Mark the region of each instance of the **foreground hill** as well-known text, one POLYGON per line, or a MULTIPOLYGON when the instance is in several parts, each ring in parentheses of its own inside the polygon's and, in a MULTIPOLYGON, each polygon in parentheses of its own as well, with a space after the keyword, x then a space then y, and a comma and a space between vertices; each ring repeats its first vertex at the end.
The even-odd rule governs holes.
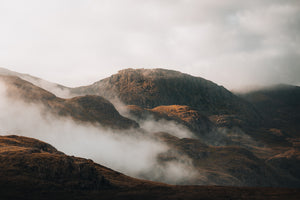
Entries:
POLYGON ((116 98, 128 105, 136 105, 145 108, 152 108, 164 105, 184 105, 196 108, 204 114, 208 116, 215 115, 221 115, 224 117, 233 115, 237 115, 244 122, 252 124, 258 123, 259 116, 253 107, 247 102, 231 93, 223 87, 212 82, 199 77, 195 77, 175 71, 162 69, 126 69, 120 71, 112 76, 94 83, 91 85, 72 89, 72 94, 94 94, 99 95, 111 100, 116 98))
POLYGON ((13 100, 21 100, 28 103, 38 103, 42 105, 49 111, 56 115, 63 116, 71 117, 75 120, 83 122, 96 123, 100 124, 105 127, 109 128, 124 129, 137 128, 138 124, 134 121, 124 117, 120 115, 113 105, 107 100, 99 96, 90 95, 71 98, 72 99, 65 99, 57 97, 53 94, 26 81, 20 78, 12 76, 0 76, 0 80, 6 85, 6 90, 7 96, 13 100))
POLYGON ((205 186, 174 186, 153 182, 134 179, 95 163, 93 161, 66 155, 58 151, 50 145, 35 139, 17 136, 0 136, 0 198, 3 199, 99 199, 299 199, 300 193, 298 189, 270 188, 249 188, 227 187, 205 186))

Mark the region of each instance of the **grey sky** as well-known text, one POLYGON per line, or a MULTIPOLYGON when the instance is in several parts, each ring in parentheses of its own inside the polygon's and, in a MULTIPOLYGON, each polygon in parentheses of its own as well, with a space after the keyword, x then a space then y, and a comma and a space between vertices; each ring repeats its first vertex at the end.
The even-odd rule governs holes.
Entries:
POLYGON ((300 84, 300 0, 253 0, 249 1, 233 0, 94 0, 0 0, 0 66, 16 71, 30 74, 69 86, 75 86, 88 84, 108 76, 124 68, 164 68, 177 70, 209 79, 230 89, 235 89, 250 85, 262 85, 278 83, 300 84))

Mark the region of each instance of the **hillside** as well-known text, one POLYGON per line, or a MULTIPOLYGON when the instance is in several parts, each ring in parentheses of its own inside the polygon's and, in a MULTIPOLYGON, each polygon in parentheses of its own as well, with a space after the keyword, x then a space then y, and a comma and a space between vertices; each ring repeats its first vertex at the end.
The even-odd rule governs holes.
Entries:
POLYGON ((267 128, 273 129, 274 134, 279 134, 292 137, 296 136, 300 137, 300 87, 296 86, 286 85, 278 85, 258 90, 243 94, 241 96, 254 105, 257 109, 261 111, 263 117, 267 128))
POLYGON ((273 188, 249 188, 227 187, 205 186, 174 186, 153 182, 134 179, 95 163, 91 160, 66 155, 58 151, 50 145, 41 141, 30 138, 10 135, 11 136, 0 136, 0 198, 4 200, 7 199, 32 199, 117 199, 215 199, 275 199, 299 199, 300 195, 299 190, 295 189, 273 188))
POLYGON ((191 159, 192 165, 198 170, 199 175, 195 181, 194 179, 194 184, 211 185, 228 185, 251 186, 286 187, 299 187, 300 183, 299 172, 298 168, 300 159, 299 154, 299 150, 291 150, 289 154, 285 153, 281 154, 273 150, 265 147, 254 147, 250 150, 238 145, 219 146, 205 145, 201 140, 186 138, 180 139, 167 133, 160 132, 154 134, 170 146, 170 150, 160 155, 159 159, 163 162, 167 162, 173 160, 180 159, 180 157, 185 156, 191 159), (269 155, 265 157, 268 153, 269 155))
POLYGON ((65 99, 57 97, 53 94, 30 83, 17 77, 9 76, 0 76, 0 80, 6 85, 6 92, 8 97, 14 100, 21 100, 27 103, 37 103, 43 105, 45 109, 50 112, 57 115, 67 117, 71 117, 75 120, 83 122, 98 123, 107 128, 124 129, 137 128, 138 124, 132 120, 131 120, 120 115, 113 105, 107 100, 99 96, 91 95, 76 97, 69 99, 65 99))

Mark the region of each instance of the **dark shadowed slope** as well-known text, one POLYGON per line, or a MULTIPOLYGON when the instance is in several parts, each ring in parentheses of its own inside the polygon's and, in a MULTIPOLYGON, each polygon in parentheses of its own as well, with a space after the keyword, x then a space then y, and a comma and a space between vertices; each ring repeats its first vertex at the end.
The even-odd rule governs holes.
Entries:
POLYGON ((275 86, 255 91, 241 95, 244 98, 253 104, 256 108, 260 110, 264 118, 265 122, 265 126, 273 129, 274 134, 279 134, 289 136, 296 136, 300 137, 300 87, 296 86, 286 85, 277 85, 275 86))
POLYGON ((270 188, 247 188, 227 187, 205 186, 174 186, 153 182, 134 179, 95 163, 93 161, 63 154, 50 145, 34 139, 17 136, 0 136, 0 198, 4 200, 7 199, 77 199, 279 199, 299 199, 300 193, 298 189, 270 188))
POLYGON ((294 177, 299 179, 300 175, 300 103, 300 87, 288 85, 278 85, 254 91, 240 95, 253 104, 257 109, 261 111, 264 121, 263 127, 265 134, 258 136, 265 140, 270 145, 277 146, 276 149, 281 149, 281 151, 267 159, 267 163, 282 170, 290 173, 294 177))
POLYGON ((161 69, 126 69, 120 71, 110 77, 97 82, 89 86, 75 88, 71 91, 75 94, 97 94, 109 99, 119 98, 123 102, 128 105, 135 105, 147 108, 152 108, 164 105, 184 105, 194 107, 206 115, 238 115, 245 122, 254 124, 258 122, 259 116, 250 104, 230 92, 223 87, 202 78, 196 77, 176 71, 161 69))
POLYGON ((38 103, 42 105, 51 112, 60 116, 68 116, 78 121, 94 123, 98 123, 105 127, 110 128, 122 129, 137 128, 138 124, 132 120, 131 120, 120 115, 113 105, 107 100, 99 96, 92 95, 70 98, 72 99, 65 99, 57 97, 53 94, 30 83, 17 77, 9 76, 0 76, 0 80, 6 85, 6 90, 7 96, 13 100, 21 100, 27 103, 38 103))

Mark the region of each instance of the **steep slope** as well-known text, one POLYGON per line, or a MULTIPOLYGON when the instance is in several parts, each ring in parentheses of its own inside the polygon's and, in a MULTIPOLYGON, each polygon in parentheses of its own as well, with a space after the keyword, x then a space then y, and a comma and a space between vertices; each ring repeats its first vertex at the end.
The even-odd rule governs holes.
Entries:
POLYGON ((196 108, 204 114, 208 116, 213 115, 222 115, 227 116, 236 115, 243 120, 240 121, 252 124, 258 123, 259 116, 253 107, 248 103, 230 92, 223 87, 202 78, 192 76, 175 71, 162 69, 125 69, 114 75, 108 78, 104 79, 89 86, 74 88, 71 93, 78 94, 96 94, 104 97, 108 99, 113 99, 118 98, 127 105, 135 105, 147 108, 152 108, 164 105, 184 105, 196 108))
POLYGON ((88 96, 76 97, 69 99, 64 99, 57 97, 53 94, 32 84, 17 77, 9 76, 0 76, 0 80, 5 84, 7 88, 6 92, 8 97, 15 100, 20 100, 24 101, 28 103, 38 103, 43 105, 48 111, 60 116, 68 116, 78 121, 94 123, 98 123, 105 127, 110 128, 122 129, 137 128, 138 124, 132 120, 131 120, 120 115, 119 113, 111 103, 102 97, 89 95, 88 96))
POLYGON ((232 199, 299 199, 300 194, 298 189, 270 188, 247 188, 227 187, 205 186, 174 186, 153 182, 134 179, 95 163, 91 160, 66 155, 58 151, 49 144, 30 138, 15 136, 0 136, 0 198, 4 200, 7 199, 32 199, 134 199, 232 199))

